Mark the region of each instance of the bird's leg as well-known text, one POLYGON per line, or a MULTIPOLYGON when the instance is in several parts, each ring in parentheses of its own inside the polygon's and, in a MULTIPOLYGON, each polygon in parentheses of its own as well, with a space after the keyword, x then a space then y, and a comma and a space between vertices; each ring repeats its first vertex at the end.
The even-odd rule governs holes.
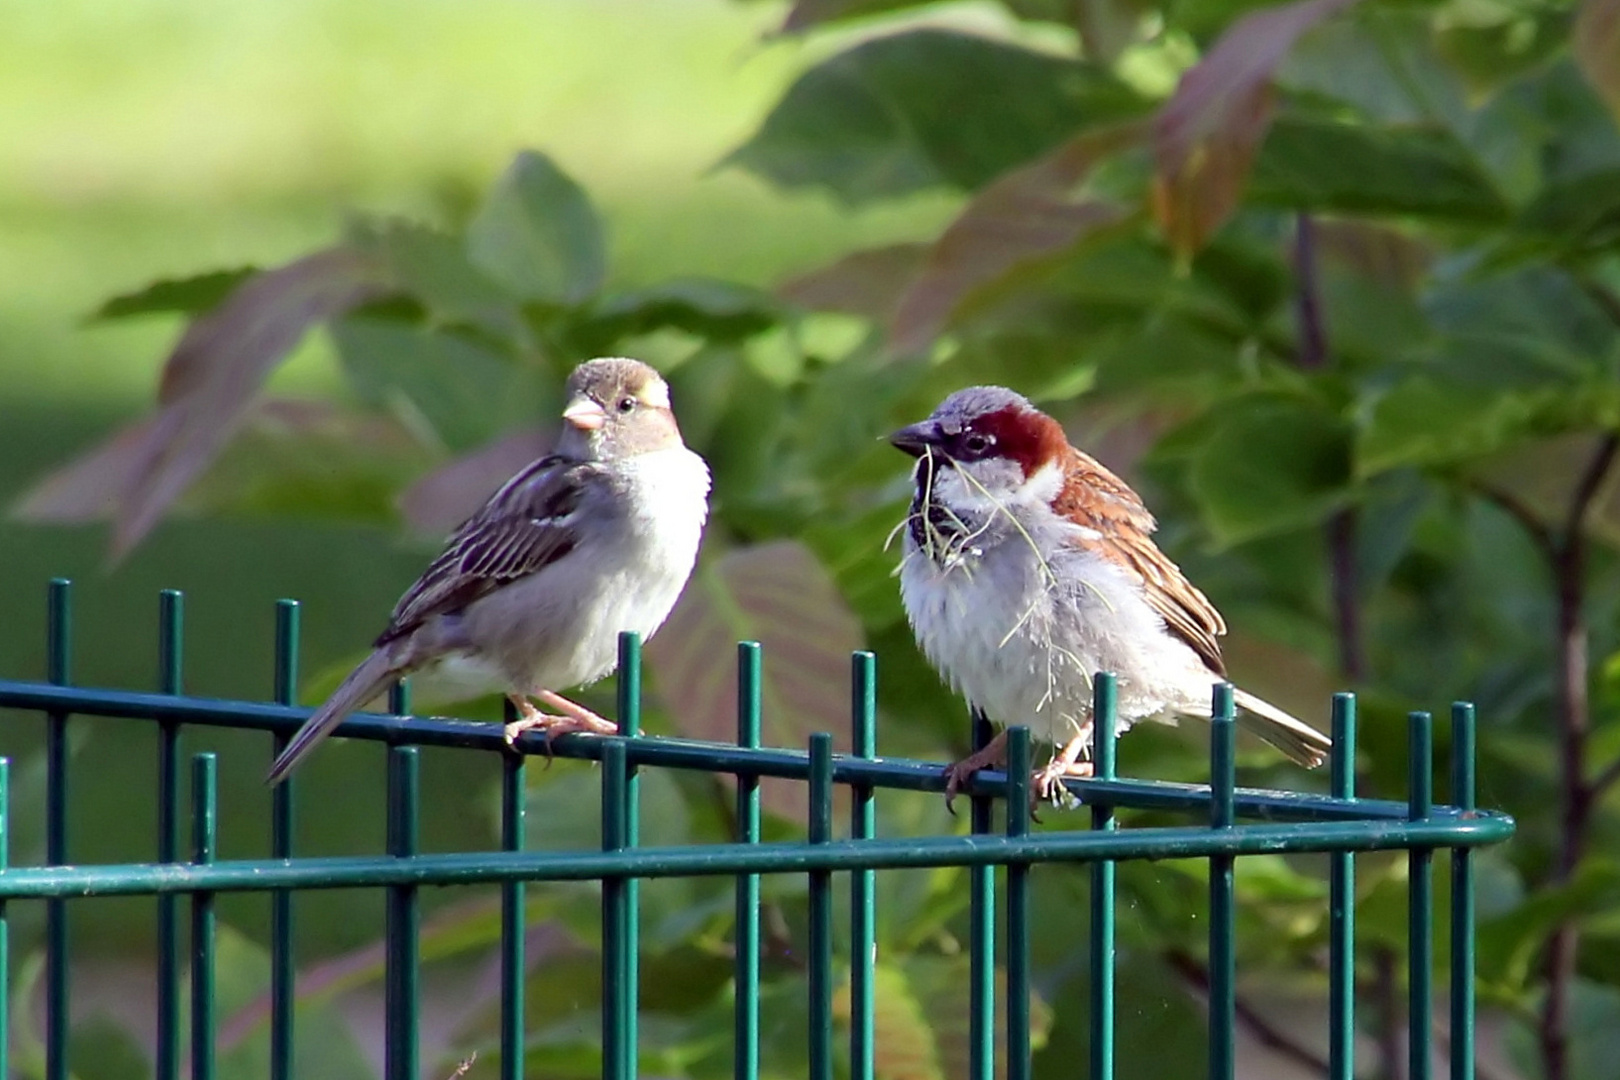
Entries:
POLYGON ((953 802, 958 790, 983 768, 1005 767, 1006 757, 1007 731, 1003 729, 984 747, 967 757, 947 767, 945 773, 947 779, 945 791, 947 809, 954 814, 953 802))
POLYGON ((618 726, 572 701, 548 690, 536 689, 530 695, 554 709, 558 715, 543 713, 524 694, 507 694, 519 714, 519 718, 505 725, 504 736, 508 745, 515 746, 517 738, 529 731, 538 730, 544 733, 548 753, 551 741, 557 735, 571 733, 588 733, 602 735, 618 734, 618 726))
POLYGON ((1049 800, 1057 804, 1061 793, 1064 797, 1065 805, 1074 801, 1062 783, 1065 777, 1092 777, 1094 769, 1089 753, 1093 736, 1093 724, 1088 720, 1079 730, 1045 766, 1034 771, 1032 775, 1031 792, 1034 801, 1049 800))

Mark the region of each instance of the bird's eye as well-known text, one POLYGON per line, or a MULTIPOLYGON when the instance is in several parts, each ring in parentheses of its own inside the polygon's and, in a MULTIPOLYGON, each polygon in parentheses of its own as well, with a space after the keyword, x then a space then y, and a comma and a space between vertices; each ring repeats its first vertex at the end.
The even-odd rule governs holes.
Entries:
POLYGON ((638 404, 637 399, 631 396, 627 396, 620 399, 617 404, 618 411, 622 414, 627 414, 635 410, 638 404))
POLYGON ((963 448, 971 454, 980 454, 989 449, 994 440, 989 436, 975 431, 966 435, 963 440, 963 448))

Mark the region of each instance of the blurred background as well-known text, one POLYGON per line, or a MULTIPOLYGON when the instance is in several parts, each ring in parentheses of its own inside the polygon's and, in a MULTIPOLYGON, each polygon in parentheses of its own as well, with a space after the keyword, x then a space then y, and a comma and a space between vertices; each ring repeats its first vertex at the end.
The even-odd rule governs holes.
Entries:
MULTIPOLYGON (((969 382, 1004 382, 1032 396, 1155 507, 1162 544, 1227 614, 1234 677, 1324 727, 1332 689, 1362 693, 1364 793, 1404 798, 1406 712, 1480 703, 1481 801, 1519 816, 1520 838, 1481 859, 1480 991, 1489 1020, 1481 1077, 1607 1078, 1620 1045, 1620 867, 1612 791, 1619 773, 1615 463, 1620 404, 1620 0, 1295 0, 1081 0, 475 0, 0 3, 9 42, 0 95, 0 677, 43 678, 46 581, 75 579, 74 680, 89 686, 155 687, 157 591, 186 591, 188 693, 268 698, 275 600, 303 603, 302 699, 313 703, 360 654, 449 528, 544 443, 567 369, 592 354, 642 355, 669 373, 686 437, 715 467, 715 520, 671 633, 649 645, 650 732, 727 738, 733 640, 765 640, 774 744, 830 728, 847 745, 842 674, 850 648, 879 652, 883 752, 946 759, 967 749, 965 713, 918 657, 898 605, 885 538, 904 511, 907 463, 878 439, 969 382)), ((1244 1075, 1322 1076, 1326 888, 1321 865, 1277 859, 1243 867, 1244 1075)), ((1202 867, 1170 863, 1121 869, 1120 1076, 1196 1075, 1202 1056, 1202 867)), ((963 1076, 963 881, 944 873, 891 876, 881 896, 886 987, 879 1042, 912 1049, 879 1062, 883 1077, 963 1076)), ((699 882, 646 889, 647 1053, 665 1075, 726 1076, 728 892, 699 882)), ((300 897, 301 1076, 372 1076, 378 1060, 380 901, 337 893, 300 897)), ((106 901, 76 908, 75 1075, 114 1078, 150 1074, 151 903, 106 901)), ((589 890, 535 890, 530 1076, 594 1075, 596 914, 589 890)), ((79 862, 152 858, 154 741, 139 723, 76 720, 70 849, 79 862)), ((425 1059, 437 1073, 494 1042, 490 896, 435 897, 425 1059)), ((1364 857, 1359 880, 1365 1076, 1404 1076, 1404 860, 1364 857)), ((1037 1073, 1067 1076, 1085 1052, 1084 873, 1054 866, 1036 874, 1041 926, 1062 927, 1038 954, 1037 1073)), ((334 742, 300 774, 300 852, 376 851, 382 837, 380 752, 334 742)), ((223 1060, 237 1077, 263 1073, 264 902, 225 899, 223 1060)), ((424 844, 440 851, 494 843, 495 763, 429 752, 424 844)), ((803 887, 773 882, 767 1075, 797 1076, 803 887)), ((266 852, 265 739, 195 731, 185 747, 220 751, 224 858, 266 852)), ((535 775, 530 808, 536 846, 594 845, 592 770, 571 763, 535 775)), ((723 788, 700 777, 648 778, 649 829, 670 843, 726 836, 723 788)), ((37 719, 7 714, 0 749, 14 761, 15 861, 39 861, 43 777, 37 719)), ((1121 743, 1122 773, 1191 782, 1206 775, 1203 730, 1137 730, 1121 743)), ((961 829, 932 797, 884 806, 886 834, 961 829)), ((1246 744, 1243 783, 1320 790, 1326 783, 1246 744)), ((39 912, 15 916, 19 1001, 37 994, 39 912)), ((773 789, 771 830, 802 835, 802 791, 773 789)), ((37 1010, 13 1019, 25 1047, 37 1047, 37 1010)), ((490 700, 455 712, 493 720, 490 700)))

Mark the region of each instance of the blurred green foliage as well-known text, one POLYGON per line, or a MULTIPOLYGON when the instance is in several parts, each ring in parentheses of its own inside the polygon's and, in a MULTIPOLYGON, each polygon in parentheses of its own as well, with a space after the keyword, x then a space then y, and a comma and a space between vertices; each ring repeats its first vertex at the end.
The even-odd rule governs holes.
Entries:
MULTIPOLYGON (((954 214, 927 240, 824 244, 828 264, 775 284, 715 254, 751 245, 747 217, 714 217, 690 261, 665 253, 648 276, 625 272, 595 182, 535 141, 454 213, 365 216, 268 259, 248 250, 218 261, 272 266, 248 276, 201 267, 106 302, 102 319, 180 315, 187 329, 164 369, 157 411, 53 474, 19 504, 35 520, 114 519, 116 551, 138 544, 184 489, 186 508, 212 518, 318 516, 441 531, 529 453, 565 370, 589 354, 632 352, 667 370, 688 440, 715 469, 714 521, 675 632, 652 640, 653 732, 720 734, 733 636, 766 638, 775 740, 839 724, 831 664, 860 642, 880 652, 884 752, 943 756, 963 750, 961 709, 917 656, 895 595, 884 541, 906 499, 905 464, 876 438, 969 381, 1003 381, 1033 395, 1101 458, 1140 481, 1163 518, 1162 541, 1235 626, 1229 649, 1237 678, 1305 715, 1323 716, 1327 688, 1350 684, 1363 694, 1363 792, 1399 796, 1405 777, 1404 712, 1466 697, 1481 705, 1481 800, 1519 816, 1519 840, 1481 858, 1480 980, 1518 1069, 1554 1080, 1607 1077, 1620 1011, 1615 782, 1620 775, 1620 569, 1613 471, 1620 429, 1620 3, 1298 0, 1284 5, 1013 2, 964 6, 865 0, 802 0, 739 9, 793 36, 812 62, 722 160, 777 190, 761 206, 813 192, 854 209, 931 197, 954 214), (325 401, 293 400, 286 380, 255 388, 317 328, 341 383, 325 401)), ((1188 987, 1202 952, 1200 865, 1122 867, 1122 943, 1121 1076, 1195 1072, 1202 1018, 1188 987)), ((962 891, 958 873, 885 875, 881 889, 884 1077, 959 1076, 962 891)), ((726 1076, 728 895, 718 882, 656 882, 643 891, 646 1060, 670 1075, 726 1076)), ((535 901, 534 924, 549 934, 531 999, 534 1074, 593 1075, 596 914, 588 889, 555 889, 535 901)), ((1256 987, 1320 996, 1325 909, 1320 869, 1308 860, 1244 862, 1240 963, 1256 987)), ((1039 926, 1056 928, 1038 952, 1040 1070, 1054 1076, 1081 1058, 1084 1036, 1083 877, 1056 870, 1035 876, 1039 926)), ((803 894, 795 881, 769 882, 768 1075, 796 1076, 803 894)), ((1369 996, 1405 930, 1402 864, 1369 856, 1361 861, 1358 929, 1369 996)), ((671 843, 728 834, 721 788, 701 777, 648 778, 648 817, 671 843)), ((594 844, 586 772, 560 768, 538 776, 531 803, 539 845, 594 844)), ((1122 744, 1122 771, 1177 780, 1201 776, 1199 731, 1136 730, 1122 744)), ((439 912, 423 949, 452 969, 494 940, 492 909, 476 903, 439 912)), ((376 952, 363 945, 303 980, 309 1003, 377 974, 376 952)), ((492 1042, 493 1002, 475 1001, 444 1041, 446 1061, 492 1042)), ((947 827, 937 803, 895 800, 880 823, 888 835, 947 827)), ((1244 762, 1250 783, 1319 785, 1258 751, 1244 762)), ((792 834, 799 792, 773 791, 773 829, 792 834)), ((336 778, 355 766, 335 746, 319 768, 336 778)), ((241 985, 263 964, 242 938, 241 985)), ((647 214, 682 215, 674 195, 647 214)))

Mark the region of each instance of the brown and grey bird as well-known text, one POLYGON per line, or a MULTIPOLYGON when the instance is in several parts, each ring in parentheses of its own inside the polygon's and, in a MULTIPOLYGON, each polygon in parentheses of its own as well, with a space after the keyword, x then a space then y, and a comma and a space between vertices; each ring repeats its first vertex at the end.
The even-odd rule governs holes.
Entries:
POLYGON ((519 471, 453 533, 444 551, 401 598, 373 650, 307 721, 272 765, 266 780, 276 784, 345 718, 402 677, 428 668, 441 680, 475 690, 500 689, 513 702, 522 717, 505 729, 509 743, 524 731, 613 733, 617 727, 559 692, 596 681, 614 671, 621 631, 649 636, 662 625, 692 572, 705 519, 710 478, 705 461, 685 446, 671 408, 668 385, 652 367, 632 359, 602 358, 579 365, 568 379, 562 431, 553 452, 519 471))

